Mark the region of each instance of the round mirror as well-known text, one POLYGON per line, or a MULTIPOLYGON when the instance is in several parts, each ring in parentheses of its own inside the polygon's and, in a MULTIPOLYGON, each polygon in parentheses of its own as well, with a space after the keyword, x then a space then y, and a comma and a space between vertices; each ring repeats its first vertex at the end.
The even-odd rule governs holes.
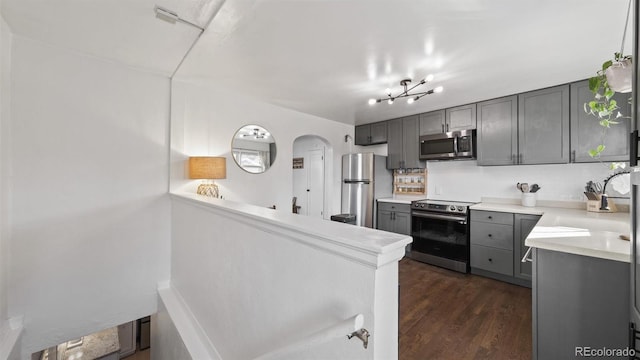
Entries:
POLYGON ((237 165, 244 170, 250 173, 262 173, 269 169, 275 160, 276 156, 276 144, 272 135, 265 129, 258 125, 246 125, 239 129, 235 134, 232 140, 232 155, 237 165))

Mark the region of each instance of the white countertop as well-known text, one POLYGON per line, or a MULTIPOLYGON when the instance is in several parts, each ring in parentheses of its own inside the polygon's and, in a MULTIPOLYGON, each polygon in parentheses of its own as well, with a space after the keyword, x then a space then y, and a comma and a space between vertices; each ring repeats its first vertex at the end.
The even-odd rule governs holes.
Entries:
POLYGON ((425 199, 428 197, 425 195, 394 195, 394 196, 386 198, 380 198, 376 200, 380 202, 385 202, 403 204, 411 204, 412 201, 421 200, 425 199))
POLYGON ((630 262, 630 242, 620 239, 620 235, 630 236, 630 214, 621 212, 615 213, 602 213, 588 212, 584 209, 549 207, 526 207, 515 204, 491 203, 481 203, 472 206, 471 210, 479 210, 518 213, 522 214, 543 215, 525 241, 525 245, 537 248, 618 261, 630 262))

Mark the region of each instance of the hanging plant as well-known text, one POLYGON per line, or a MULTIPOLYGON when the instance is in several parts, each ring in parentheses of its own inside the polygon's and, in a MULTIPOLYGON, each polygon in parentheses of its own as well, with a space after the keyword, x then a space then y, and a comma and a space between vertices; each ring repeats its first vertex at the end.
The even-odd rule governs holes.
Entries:
MULTIPOLYGON (((620 113, 618 103, 613 97, 617 92, 626 93, 632 91, 632 57, 627 55, 623 55, 625 38, 631 10, 631 0, 628 5, 627 14, 620 52, 614 53, 614 59, 604 62, 601 69, 597 71, 596 76, 589 78, 589 88, 594 95, 594 100, 584 104, 584 111, 589 114, 594 115, 598 120, 603 129, 600 144, 595 148, 587 151, 592 158, 599 159, 606 147, 604 144, 607 130, 610 126, 618 124, 621 118, 631 118, 628 116, 624 116, 620 113)), ((612 163, 610 167, 614 169, 618 167, 624 167, 624 163, 612 163)))
MULTIPOLYGON (((631 90, 631 77, 632 71, 631 60, 631 56, 624 56, 620 53, 614 53, 614 60, 609 60, 603 63, 601 68, 594 77, 589 78, 589 89, 594 95, 594 99, 584 104, 584 108, 585 112, 596 117, 603 128, 601 142, 596 148, 588 150, 589 155, 593 158, 598 159, 606 147, 604 143, 607 129, 614 125, 618 124, 622 118, 630 118, 620 113, 618 103, 613 97, 617 91, 622 92, 627 92, 631 90)), ((613 168, 619 167, 619 163, 612 163, 613 168)))

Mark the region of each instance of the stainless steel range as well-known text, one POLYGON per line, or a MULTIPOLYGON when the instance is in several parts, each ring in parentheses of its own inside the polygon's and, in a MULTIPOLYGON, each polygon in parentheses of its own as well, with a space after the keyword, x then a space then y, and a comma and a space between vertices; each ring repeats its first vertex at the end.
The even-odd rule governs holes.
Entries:
POLYGON ((474 203, 453 201, 427 200, 412 201, 411 207, 412 213, 412 234, 413 240, 409 257, 415 260, 465 273, 469 272, 469 207, 474 203))

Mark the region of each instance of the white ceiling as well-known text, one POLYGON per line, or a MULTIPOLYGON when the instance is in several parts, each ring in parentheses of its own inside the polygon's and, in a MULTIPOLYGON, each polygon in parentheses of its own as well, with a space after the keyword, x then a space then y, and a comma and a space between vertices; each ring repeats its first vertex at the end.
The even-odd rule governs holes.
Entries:
POLYGON ((110 60, 121 62, 130 66, 170 76, 200 33, 198 29, 184 25, 173 25, 155 18, 154 8, 156 4, 177 12, 183 18, 204 27, 223 0, 2 0, 0 11, 14 34, 110 60))
MULTIPOLYGON (((206 27, 209 18, 220 9, 178 72, 178 79, 214 84, 230 92, 237 92, 281 106, 345 123, 358 124, 424 112, 582 79, 591 76, 600 65, 620 49, 628 0, 327 0, 225 0, 176 0, 2 0, 2 14, 15 34, 43 41, 164 74, 171 74, 198 35, 197 30, 183 24, 172 25, 154 18, 153 8, 156 4, 177 12, 183 18, 206 27), (385 96, 384 89, 390 86, 399 92, 399 80, 408 77, 417 80, 429 74, 434 74, 433 87, 443 85, 445 92, 427 96, 410 106, 403 100, 391 105, 385 103, 369 106, 366 100, 385 96)), ((625 53, 631 54, 631 24, 625 46, 625 53)))

